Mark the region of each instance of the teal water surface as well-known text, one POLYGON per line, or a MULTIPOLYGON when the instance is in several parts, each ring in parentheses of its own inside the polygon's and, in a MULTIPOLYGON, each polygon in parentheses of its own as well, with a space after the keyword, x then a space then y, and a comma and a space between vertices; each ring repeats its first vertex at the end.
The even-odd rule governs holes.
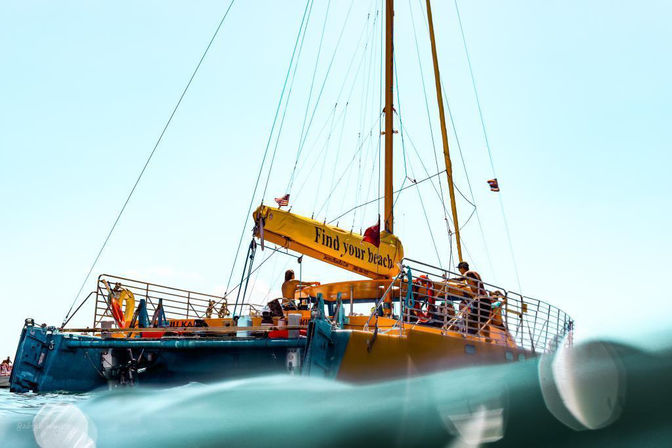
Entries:
POLYGON ((489 446, 608 446, 613 447, 672 446, 671 404, 672 394, 672 350, 648 353, 623 345, 595 341, 572 349, 561 349, 556 355, 510 364, 448 371, 420 377, 357 386, 300 376, 259 377, 205 385, 193 384, 170 389, 127 388, 79 394, 18 395, 0 391, 0 438, 4 447, 104 447, 165 446, 169 447, 268 446, 312 447, 317 446, 445 446, 458 447, 489 446))

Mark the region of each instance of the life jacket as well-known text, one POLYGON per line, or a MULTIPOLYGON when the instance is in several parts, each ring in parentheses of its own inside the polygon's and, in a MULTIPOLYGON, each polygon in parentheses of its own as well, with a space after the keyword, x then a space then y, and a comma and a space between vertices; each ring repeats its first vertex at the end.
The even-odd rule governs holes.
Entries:
POLYGON ((434 285, 427 275, 422 275, 413 280, 414 295, 416 295, 412 312, 416 316, 417 316, 420 322, 424 323, 430 320, 436 311, 436 300, 433 287, 434 285), (424 303, 427 303, 427 311, 422 310, 424 303), (423 301, 419 300, 421 296, 425 299, 423 301))

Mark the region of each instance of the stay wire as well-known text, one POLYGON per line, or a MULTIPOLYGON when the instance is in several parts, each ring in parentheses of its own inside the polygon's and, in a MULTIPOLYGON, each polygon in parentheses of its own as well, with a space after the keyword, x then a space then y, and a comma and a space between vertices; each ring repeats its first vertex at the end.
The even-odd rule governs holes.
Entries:
POLYGON ((300 156, 304 140, 304 134, 308 117, 308 113, 310 109, 310 105, 311 101, 321 54, 329 13, 331 2, 331 0, 328 0, 323 20, 321 33, 311 79, 311 81, 305 108, 302 126, 299 137, 299 142, 295 162, 290 178, 290 183, 286 189, 287 193, 290 193, 291 186, 293 183, 293 179, 300 156))
MULTIPOLYGON (((358 205, 347 210, 346 212, 342 213, 335 218, 329 221, 328 220, 328 224, 332 224, 343 217, 356 210, 362 207, 378 202, 383 197, 378 197, 371 200, 358 205)), ((444 169, 430 176, 398 189, 399 190, 394 191, 395 194, 399 194, 401 192, 410 188, 416 187, 421 184, 425 182, 446 172, 446 170, 444 169)))
MULTIPOLYGON (((348 172, 350 167, 357 158, 358 154, 363 150, 364 144, 368 141, 372 134, 373 133, 369 132, 367 137, 359 143, 358 147, 349 162, 345 167, 342 174, 337 181, 331 190, 324 202, 316 213, 319 215, 338 187, 340 183, 348 172)), ((371 130, 377 126, 381 120, 382 114, 378 118, 376 122, 372 125, 371 130)))
MULTIPOLYGON (((354 0, 351 3, 342 26, 335 46, 323 80, 314 106, 304 134, 302 138, 295 163, 295 166, 305 145, 305 143, 312 125, 318 107, 327 81, 331 72, 334 60, 341 42, 352 7, 354 3, 354 0)), ((295 171, 294 167, 287 190, 290 191, 293 185, 295 171)), ((325 26, 326 24, 326 15, 325 17, 325 26)), ((320 48, 321 46, 321 40, 320 42, 320 48)))
MULTIPOLYGON (((271 177, 273 168, 283 129, 288 107, 289 105, 297 72, 299 65, 303 47, 309 23, 306 23, 300 41, 299 47, 291 77, 287 98, 284 102, 284 106, 280 123, 276 137, 274 147, 262 196, 262 202, 266 195, 268 187, 271 177)), ((308 14, 310 18, 313 3, 311 3, 311 9, 308 14)))
POLYGON ((87 281, 100 258, 110 238, 121 218, 142 177, 160 144, 165 133, 170 124, 197 73, 214 41, 217 36, 235 1, 231 1, 211 38, 189 80, 182 92, 145 163, 136 180, 114 222, 97 254, 78 291, 63 321, 65 324, 73 307, 85 286, 87 281))
MULTIPOLYGON (((470 56, 459 9, 458 0, 454 0, 454 3, 457 15, 460 32, 468 65, 470 75, 482 129, 492 171, 493 178, 497 178, 492 153, 484 120, 481 106, 470 56)), ((520 293, 522 293, 522 288, 517 264, 510 232, 508 222, 505 211, 503 200, 500 192, 498 196, 508 242, 515 274, 520 293)))
POLYGON ((474 214, 475 213, 483 245, 491 272, 496 279, 497 277, 492 260, 486 239, 484 230, 476 202, 465 161, 458 134, 454 121, 452 112, 450 107, 450 103, 447 96, 442 83, 441 87, 443 94, 443 98, 445 98, 446 106, 453 133, 456 143, 465 175, 471 198, 473 202, 473 209, 472 213, 465 223, 461 226, 460 230, 464 228, 474 214))
MULTIPOLYGON (((380 11, 376 10, 370 33, 365 48, 365 55, 368 51, 362 82, 362 92, 361 96, 362 100, 360 107, 360 124, 358 137, 361 141, 365 124, 369 109, 369 103, 373 104, 374 94, 371 88, 372 79, 374 72, 373 66, 374 62, 375 51, 377 47, 374 42, 378 41, 377 36, 378 19, 380 18, 380 11)), ((357 203, 361 195, 363 177, 362 174, 362 152, 358 152, 357 174, 354 183, 354 187, 355 203, 357 203)), ((353 213, 352 226, 354 228, 357 216, 357 212, 353 213)), ((367 149, 374 148, 371 142, 363 152, 366 157, 367 149)), ((368 135, 364 135, 367 142, 374 129, 370 129, 368 135)), ((374 162, 371 167, 377 167, 378 164, 374 162)), ((376 154, 372 154, 372 159, 375 155, 376 154)), ((380 122, 379 125, 378 123, 380 132, 380 122)))
MULTIPOLYGON (((271 251, 271 253, 259 263, 259 265, 250 272, 249 275, 250 276, 258 272, 263 265, 274 255, 277 253, 290 256, 290 257, 299 258, 299 256, 268 246, 264 249, 271 251)), ((242 281, 232 288, 227 294, 231 294, 237 290, 242 284, 242 281)), ((225 295, 216 302, 217 306, 227 297, 225 295)))
POLYGON ((336 104, 333 109, 331 123, 324 147, 325 150, 322 159, 322 164, 319 173, 317 183, 316 181, 317 187, 315 193, 315 197, 313 203, 313 211, 317 205, 317 199, 319 196, 322 185, 324 182, 324 174, 325 166, 326 162, 329 157, 329 154, 331 139, 333 132, 336 114, 336 104))
MULTIPOLYGON (((421 83, 422 86, 426 113, 429 127, 436 170, 439 171, 439 163, 437 153, 437 149, 435 141, 431 115, 429 108, 429 103, 426 86, 424 78, 424 71, 421 59, 413 11, 411 0, 409 0, 409 7, 417 59, 420 73, 421 83)), ((443 205, 442 207, 447 229, 447 233, 450 239, 451 237, 451 232, 448 223, 448 214, 445 205, 443 205)), ((441 203, 445 204, 445 199, 443 189, 443 185, 439 179, 439 190, 441 203)), ((422 5, 419 6, 422 10, 422 5)))
POLYGON ((482 111, 480 100, 476 86, 475 78, 472 67, 469 50, 467 45, 458 4, 458 0, 454 0, 455 9, 457 14, 458 22, 468 66, 478 111, 482 129, 493 175, 496 176, 495 168, 492 155, 482 111))
MULTIPOLYGON (((404 168, 406 171, 406 151, 405 144, 403 123, 401 119, 401 108, 400 93, 396 61, 394 61, 393 66, 394 69, 395 83, 397 87, 397 114, 400 124, 400 130, 402 146, 402 150, 404 158, 404 168)), ((432 243, 439 266, 442 266, 441 256, 440 256, 434 235, 426 209, 419 187, 416 190, 423 212, 432 243)), ((411 168, 411 176, 415 177, 412 165, 411 168)), ((408 177, 407 175, 403 182, 405 182, 408 177)))
POLYGON ((396 205, 401 195, 400 193, 403 189, 409 179, 407 165, 407 159, 406 154, 405 141, 404 137, 405 129, 403 123, 401 112, 401 106, 399 88, 399 84, 396 60, 395 58, 393 65, 394 68, 395 84, 397 87, 397 108, 396 115, 399 121, 400 134, 401 138, 402 146, 402 154, 404 173, 404 178, 400 187, 399 192, 396 196, 393 201, 393 209, 396 209, 396 205))
POLYGON ((290 61, 276 109, 275 114, 262 159, 259 169, 255 185, 245 217, 231 270, 227 282, 224 298, 232 291, 228 291, 234 271, 236 266, 239 253, 245 233, 247 224, 252 207, 254 203, 259 184, 276 124, 293 64, 302 31, 308 15, 309 15, 309 8, 312 4, 312 0, 307 0, 298 32, 296 38, 290 61))

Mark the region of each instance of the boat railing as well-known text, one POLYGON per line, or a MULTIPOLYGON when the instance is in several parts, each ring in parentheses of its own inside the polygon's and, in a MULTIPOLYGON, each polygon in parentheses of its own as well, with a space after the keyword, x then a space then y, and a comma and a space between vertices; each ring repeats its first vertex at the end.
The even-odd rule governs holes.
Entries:
MULTIPOLYGON (((388 294, 398 296, 388 298, 389 303, 399 303, 398 328, 410 325, 424 325, 439 328, 444 333, 451 332, 497 344, 512 346, 535 353, 541 353, 554 350, 559 343, 571 344, 574 322, 565 312, 543 301, 522 295, 489 283, 410 259, 403 259, 402 264, 401 280, 397 280, 399 287, 390 289, 388 294)), ((379 302, 380 306, 385 303, 385 296, 379 302)))
MULTIPOLYGON (((137 306, 140 299, 145 299, 149 316, 151 317, 161 303, 167 319, 185 320, 230 317, 231 311, 225 297, 183 289, 112 275, 102 274, 98 278, 95 294, 94 321, 94 328, 100 327, 102 320, 112 320, 113 318, 109 305, 108 297, 109 293, 106 284, 112 289, 117 285, 132 292, 137 306)), ((255 304, 245 304, 241 315, 259 314, 262 310, 255 304)))

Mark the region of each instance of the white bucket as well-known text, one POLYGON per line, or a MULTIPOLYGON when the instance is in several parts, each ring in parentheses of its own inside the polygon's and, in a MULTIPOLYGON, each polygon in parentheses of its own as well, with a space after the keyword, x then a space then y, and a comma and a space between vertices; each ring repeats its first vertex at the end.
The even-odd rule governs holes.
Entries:
MULTIPOLYGON (((240 316, 238 320, 238 327, 247 327, 251 326, 252 322, 251 318, 248 316, 240 316)), ((239 337, 249 337, 249 331, 237 331, 236 336, 239 337)))

